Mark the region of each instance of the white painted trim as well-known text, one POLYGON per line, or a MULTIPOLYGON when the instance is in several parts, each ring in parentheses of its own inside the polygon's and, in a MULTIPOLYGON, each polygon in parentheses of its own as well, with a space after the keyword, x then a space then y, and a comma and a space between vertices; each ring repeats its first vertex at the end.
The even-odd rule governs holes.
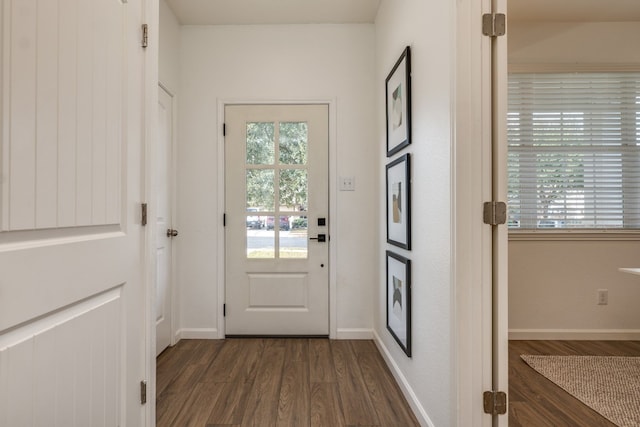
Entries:
POLYGON ((177 331, 175 335, 175 339, 176 343, 183 339, 219 339, 219 330, 216 328, 185 328, 177 331))
POLYGON ((509 340, 600 340, 604 341, 609 340, 625 340, 640 341, 640 329, 509 329, 509 340))
POLYGON ((370 340, 374 338, 374 333, 372 329, 358 328, 341 328, 337 330, 336 335, 336 339, 341 340, 370 340))
POLYGON ((421 426, 426 427, 435 427, 435 425, 430 419, 415 393, 409 382, 404 375, 379 336, 375 330, 372 331, 374 341, 391 372, 408 402, 413 412, 421 426))
POLYGON ((329 230, 330 234, 329 253, 330 264, 329 273, 329 339, 338 339, 337 316, 337 246, 338 238, 337 233, 331 233, 336 229, 333 224, 337 217, 337 110, 337 98, 320 98, 318 99, 298 99, 280 100, 266 99, 262 100, 230 99, 217 99, 218 141, 218 190, 217 211, 219 219, 217 229, 218 233, 217 282, 219 307, 218 308, 218 338, 223 339, 225 335, 225 321, 222 310, 222 306, 225 302, 225 231, 222 222, 225 209, 225 165, 224 136, 222 130, 224 122, 224 111, 226 105, 254 105, 263 104, 267 105, 302 104, 318 104, 329 105, 329 163, 328 167, 329 189, 329 230))
POLYGON ((453 226, 451 238, 452 279, 451 298, 453 303, 451 325, 453 336, 451 347, 453 369, 450 412, 451 425, 460 426, 489 427, 493 425, 492 417, 484 413, 481 396, 483 391, 492 389, 493 376, 492 343, 492 229, 483 224, 478 207, 485 201, 492 200, 491 89, 491 38, 482 36, 480 15, 492 11, 491 0, 457 2, 454 23, 455 54, 453 69, 457 72, 451 90, 454 101, 451 113, 453 117, 452 140, 451 179, 453 188, 451 209, 453 226))
MULTIPOLYGON (((153 30, 159 28, 159 2, 155 1, 143 2, 142 18, 152 30, 149 35, 149 44, 142 58, 144 72, 142 109, 142 117, 144 129, 144 138, 142 152, 144 163, 144 170, 141 175, 143 182, 142 201, 148 204, 148 216, 153 218, 154 213, 156 181, 155 176, 155 163, 158 122, 158 102, 159 64, 158 60, 159 50, 159 32, 153 30)), ((144 351, 143 375, 148 385, 147 394, 148 402, 143 408, 143 418, 144 426, 150 427, 155 425, 156 413, 156 324, 155 309, 156 305, 155 278, 157 267, 155 240, 156 227, 146 226, 144 232, 142 277, 144 281, 143 297, 145 306, 145 317, 144 334, 145 338, 144 351)))
POLYGON ((217 142, 218 175, 217 178, 218 185, 217 192, 218 197, 217 200, 217 250, 218 256, 216 260, 217 266, 217 299, 218 303, 217 312, 218 338, 222 340, 225 336, 226 325, 223 308, 226 299, 225 294, 225 228, 223 224, 223 220, 225 212, 225 148, 224 150, 225 138, 223 132, 225 104, 229 102, 218 99, 217 124, 217 142))

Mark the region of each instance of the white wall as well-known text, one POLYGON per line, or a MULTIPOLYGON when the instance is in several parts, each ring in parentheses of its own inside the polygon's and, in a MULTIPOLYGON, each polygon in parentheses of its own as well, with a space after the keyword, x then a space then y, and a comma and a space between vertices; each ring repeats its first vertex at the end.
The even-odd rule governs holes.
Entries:
POLYGON ((370 267, 378 261, 379 249, 377 245, 379 156, 376 144, 374 79, 374 25, 357 25, 209 26, 185 26, 181 28, 179 140, 178 218, 179 240, 180 326, 183 337, 217 337, 219 325, 217 319, 223 302, 218 300, 217 281, 223 268, 220 241, 223 237, 221 226, 223 208, 219 191, 222 186, 217 168, 222 125, 219 121, 218 101, 331 100, 334 108, 330 113, 336 129, 331 142, 334 147, 330 168, 333 180, 339 176, 356 176, 356 190, 352 192, 331 192, 331 204, 336 207, 337 217, 330 218, 331 248, 337 255, 337 264, 330 267, 335 270, 338 336, 372 336, 372 292, 378 284, 378 271, 370 267))
POLYGON ((179 59, 180 27, 178 21, 175 15, 164 0, 160 0, 159 19, 159 59, 159 79, 161 83, 175 95, 177 94, 179 82, 179 59))
POLYGON ((386 243, 384 181, 384 173, 378 179, 378 199, 380 246, 378 253, 379 277, 375 297, 375 330, 381 347, 399 371, 401 383, 415 395, 414 407, 424 423, 440 426, 454 425, 452 418, 454 410, 450 399, 455 369, 451 350, 454 333, 453 329, 451 235, 452 175, 452 86, 455 24, 453 18, 454 2, 430 0, 383 0, 376 21, 376 78, 375 83, 377 124, 377 149, 381 156, 378 167, 381 172, 389 161, 385 156, 386 139, 385 124, 385 78, 406 45, 410 45, 412 58, 412 143, 405 151, 412 153, 412 251, 406 251, 386 243), (385 248, 412 259, 412 358, 407 358, 386 329, 385 262, 385 248))
MULTIPOLYGON (((527 240, 510 240, 509 247, 509 325, 511 338, 569 339, 592 338, 606 339, 640 338, 640 311, 637 306, 640 299, 640 281, 635 277, 619 273, 616 268, 640 265, 640 237, 636 241, 576 240, 561 241, 527 240), (609 289, 609 305, 597 306, 597 289, 609 289)), ((532 66, 536 69, 548 68, 565 70, 598 69, 597 65, 635 67, 640 71, 640 52, 635 41, 640 39, 640 23, 512 23, 509 30, 509 66, 520 70, 532 66)))
POLYGON ((640 36, 640 23, 634 22, 542 23, 516 22, 509 25, 509 64, 575 64, 578 68, 580 64, 640 64, 640 50, 635 42, 640 36))

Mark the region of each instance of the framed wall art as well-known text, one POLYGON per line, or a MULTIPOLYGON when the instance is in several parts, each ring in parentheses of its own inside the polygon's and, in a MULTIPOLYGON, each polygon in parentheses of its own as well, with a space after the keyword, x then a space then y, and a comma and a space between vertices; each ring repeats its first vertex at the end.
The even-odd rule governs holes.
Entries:
POLYGON ((409 250, 411 249, 411 214, 410 167, 410 157, 408 153, 389 163, 386 167, 386 195, 387 217, 387 242, 396 246, 409 250))
POLYGON ((390 251, 386 251, 386 258, 387 284, 387 328, 407 356, 411 357, 411 261, 408 259, 390 251))
POLYGON ((389 74, 386 79, 386 116, 387 138, 387 157, 391 156, 410 144, 411 140, 411 91, 410 76, 411 72, 410 61, 410 47, 407 46, 389 74))

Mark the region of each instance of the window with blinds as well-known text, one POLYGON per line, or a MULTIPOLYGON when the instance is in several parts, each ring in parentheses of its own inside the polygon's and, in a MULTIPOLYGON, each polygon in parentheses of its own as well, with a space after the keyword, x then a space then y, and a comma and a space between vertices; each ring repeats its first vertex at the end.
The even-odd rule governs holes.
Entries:
POLYGON ((579 73, 537 74, 510 74, 508 93, 508 180, 509 228, 532 229, 568 228, 575 229, 640 229, 640 73, 579 73))

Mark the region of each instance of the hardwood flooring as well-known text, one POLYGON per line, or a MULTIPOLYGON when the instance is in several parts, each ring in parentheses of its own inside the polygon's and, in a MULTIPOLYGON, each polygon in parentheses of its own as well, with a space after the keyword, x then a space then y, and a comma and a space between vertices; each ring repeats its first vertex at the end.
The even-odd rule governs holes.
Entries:
POLYGON ((200 427, 237 426, 345 427, 360 426, 410 427, 419 425, 373 341, 357 341, 317 339, 227 339, 223 340, 183 340, 160 355, 157 360, 157 426, 196 426, 200 427))
POLYGON ((615 427, 615 425, 554 384, 532 369, 520 358, 521 354, 560 355, 601 355, 624 356, 640 356, 640 341, 509 341, 509 427, 581 426, 598 427, 615 427))

